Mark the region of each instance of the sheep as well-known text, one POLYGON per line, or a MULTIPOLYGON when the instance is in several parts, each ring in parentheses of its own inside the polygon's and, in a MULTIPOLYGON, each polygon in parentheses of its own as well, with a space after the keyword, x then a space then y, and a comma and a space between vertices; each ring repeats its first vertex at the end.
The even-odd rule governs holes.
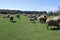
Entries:
POLYGON ((32 14, 30 14, 29 19, 30 17, 30 21, 34 22, 36 19, 37 21, 37 19, 36 15, 32 14))
POLYGON ((36 15, 33 14, 32 16, 34 17, 34 20, 38 20, 37 19, 36 15))
POLYGON ((13 20, 13 16, 11 14, 9 18, 12 23, 13 20))
POLYGON ((54 17, 53 19, 58 21, 60 24, 60 16, 56 16, 58 17, 54 17))
POLYGON ((48 16, 44 14, 42 15, 38 18, 39 22, 46 22, 47 17, 48 16))
POLYGON ((20 18, 20 15, 18 14, 15 15, 17 16, 15 17, 20 18))
POLYGON ((32 17, 31 16, 30 21, 34 23, 34 17, 32 17))
POLYGON ((59 25, 58 21, 52 18, 49 18, 46 20, 47 30, 49 26, 54 26, 55 29, 55 26, 59 27, 59 25))
POLYGON ((7 16, 8 19, 10 16, 10 14, 5 15, 7 16))

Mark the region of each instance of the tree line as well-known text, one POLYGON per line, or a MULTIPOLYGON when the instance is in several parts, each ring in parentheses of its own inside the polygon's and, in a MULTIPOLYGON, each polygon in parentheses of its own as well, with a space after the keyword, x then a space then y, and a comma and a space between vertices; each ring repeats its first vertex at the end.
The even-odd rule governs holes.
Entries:
POLYGON ((57 12, 49 11, 51 12, 43 11, 26 11, 16 10, 12 10, 4 9, 0 9, 0 14, 43 14, 54 15, 60 15, 60 10, 56 11, 57 12))

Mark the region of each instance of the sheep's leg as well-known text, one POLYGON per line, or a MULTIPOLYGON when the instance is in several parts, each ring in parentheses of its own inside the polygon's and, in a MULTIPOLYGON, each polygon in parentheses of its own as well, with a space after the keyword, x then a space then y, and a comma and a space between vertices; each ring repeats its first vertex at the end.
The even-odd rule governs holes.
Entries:
POLYGON ((49 26, 50 25, 47 25, 47 31, 49 26))
POLYGON ((55 29, 55 26, 54 27, 55 29))
POLYGON ((36 20, 33 20, 33 24, 35 21, 36 20))
POLYGON ((51 28, 52 30, 52 26, 51 24, 51 28))
POLYGON ((58 24, 57 26, 59 28, 60 28, 58 24))

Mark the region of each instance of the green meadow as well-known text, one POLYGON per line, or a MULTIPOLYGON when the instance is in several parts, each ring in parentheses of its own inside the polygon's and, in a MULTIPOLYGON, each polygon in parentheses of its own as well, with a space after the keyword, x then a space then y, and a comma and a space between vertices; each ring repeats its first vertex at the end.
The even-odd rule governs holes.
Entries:
MULTIPOLYGON (((50 31, 51 27, 49 27, 48 31, 45 23, 44 24, 42 23, 37 22, 39 21, 35 21, 35 23, 32 23, 30 22, 28 17, 23 15, 21 15, 21 18, 17 18, 14 14, 13 17, 14 15, 14 20, 17 22, 15 23, 10 22, 8 18, 3 18, 4 15, 0 14, 0 40, 60 40, 60 29, 58 30, 51 30, 50 31)), ((55 16, 51 16, 49 17, 53 17, 55 16)), ((54 28, 53 26, 52 28, 54 28)))

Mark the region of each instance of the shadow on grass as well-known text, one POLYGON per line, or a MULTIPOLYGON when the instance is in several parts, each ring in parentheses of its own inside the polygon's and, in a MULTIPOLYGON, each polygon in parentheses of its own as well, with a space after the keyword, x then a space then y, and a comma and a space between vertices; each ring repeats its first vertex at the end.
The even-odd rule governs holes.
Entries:
POLYGON ((53 29, 49 29, 52 30, 60 30, 60 28, 51 28, 53 29))
POLYGON ((16 23, 16 21, 11 21, 12 23, 16 23))
POLYGON ((60 30, 60 25, 58 26, 56 27, 58 28, 53 28, 49 30, 60 30))
POLYGON ((47 22, 38 22, 44 24, 47 22))

